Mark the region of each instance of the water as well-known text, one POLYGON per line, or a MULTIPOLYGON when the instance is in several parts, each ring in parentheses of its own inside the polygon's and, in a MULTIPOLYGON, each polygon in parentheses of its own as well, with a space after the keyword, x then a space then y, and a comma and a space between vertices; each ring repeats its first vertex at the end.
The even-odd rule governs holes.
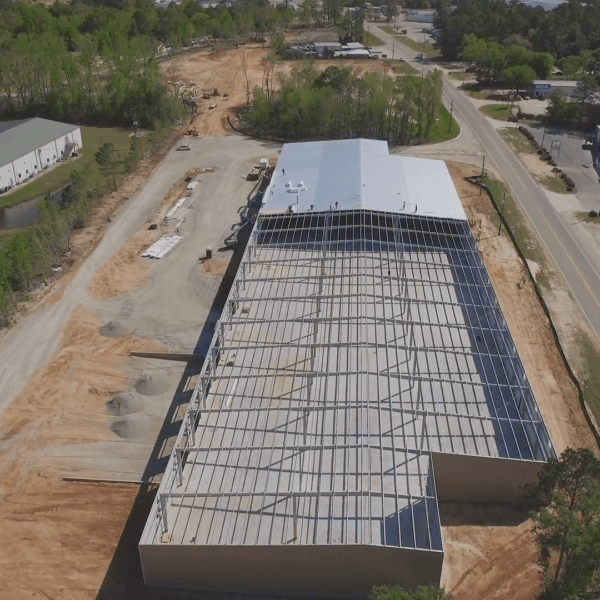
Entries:
MULTIPOLYGON (((36 224, 39 220, 39 216, 38 205, 42 200, 41 196, 33 199, 22 202, 14 206, 7 208, 0 208, 0 230, 29 227, 36 224)), ((62 197, 62 188, 54 192, 51 202, 53 205, 58 206, 62 197)))

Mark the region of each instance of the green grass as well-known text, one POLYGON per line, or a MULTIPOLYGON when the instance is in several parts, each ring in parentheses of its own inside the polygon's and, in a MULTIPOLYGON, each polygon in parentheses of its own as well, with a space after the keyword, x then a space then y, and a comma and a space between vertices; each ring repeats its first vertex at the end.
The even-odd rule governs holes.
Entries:
POLYGON ((418 73, 417 69, 408 63, 404 61, 394 60, 389 61, 395 68, 394 74, 399 75, 414 75, 418 73))
POLYGON ((577 221, 582 221, 597 225, 600 225, 600 217, 589 217, 588 212, 579 211, 575 213, 575 217, 579 220, 577 221))
POLYGON ((0 230, 0 251, 4 246, 4 245, 8 243, 12 237, 24 229, 20 229, 16 228, 14 229, 0 230))
MULTIPOLYGON (((503 199, 505 204, 503 214, 509 226, 514 228, 514 234, 517 245, 525 257, 537 263, 542 267, 545 265, 545 255, 536 238, 532 233, 528 222, 505 184, 487 171, 484 176, 484 182, 487 186, 490 192, 494 205, 500 210, 503 199)), ((497 225, 499 221, 498 216, 494 214, 494 221, 497 225)))
POLYGON ((505 105, 499 104, 490 104, 479 107, 479 111, 487 116, 497 120, 503 121, 507 121, 512 115, 512 111, 511 107, 505 105))
MULTIPOLYGON (((94 154, 103 142, 112 142, 118 152, 116 156, 123 160, 128 155, 130 144, 130 130, 112 128, 82 127, 83 146, 78 158, 56 167, 49 172, 24 185, 19 186, 15 191, 10 194, 0 197, 0 207, 10 207, 23 201, 42 196, 59 188, 70 181, 70 173, 75 169, 84 171, 89 174, 86 188, 90 189, 100 184, 104 177, 99 170, 94 154)), ((117 178, 121 173, 117 173, 117 178)))
POLYGON ((363 29, 362 43, 366 46, 372 47, 381 46, 385 43, 379 38, 370 32, 363 29))
MULTIPOLYGON (((515 127, 509 127, 498 130, 498 132, 518 156, 521 154, 528 154, 537 155, 537 151, 528 139, 523 136, 515 127)), ((548 174, 542 175, 531 173, 537 182, 550 191, 561 194, 567 193, 567 186, 557 174, 549 172, 548 174)))
MULTIPOLYGON (((494 100, 498 101, 502 100, 505 90, 499 89, 492 89, 483 87, 476 81, 467 81, 462 85, 461 89, 470 97, 481 100, 494 100)), ((464 75, 470 75, 469 73, 464 75)))
POLYGON ((468 73, 459 71, 449 73, 449 77, 461 81, 466 81, 474 79, 474 75, 472 73, 468 73))
POLYGON ((537 178, 539 182, 547 189, 552 192, 560 194, 566 194, 566 185, 559 177, 552 173, 546 176, 538 176, 537 178))
POLYGON ((439 120, 436 125, 432 128, 431 137, 431 143, 438 143, 452 139, 458 136, 460 132, 460 128, 453 117, 450 125, 450 115, 448 110, 440 102, 436 116, 439 120))
POLYGON ((396 40, 400 43, 409 48, 419 53, 423 53, 426 57, 431 58, 439 55, 439 51, 434 48, 432 44, 428 43, 423 44, 415 41, 410 38, 406 36, 396 36, 396 40))
POLYGON ((378 25, 381 30, 390 35, 397 35, 398 32, 391 26, 387 25, 378 25))
POLYGON ((600 422, 600 354, 587 334, 579 331, 576 335, 576 342, 580 350, 583 363, 584 377, 580 381, 584 398, 596 419, 600 422))

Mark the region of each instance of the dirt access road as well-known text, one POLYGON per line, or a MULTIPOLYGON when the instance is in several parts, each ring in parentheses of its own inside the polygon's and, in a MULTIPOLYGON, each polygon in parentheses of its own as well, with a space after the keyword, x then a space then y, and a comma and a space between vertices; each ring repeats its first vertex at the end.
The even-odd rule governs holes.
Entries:
MULTIPOLYGON (((138 491, 137 485, 108 485, 65 482, 63 476, 91 477, 124 480, 149 480, 163 469, 169 449, 169 434, 177 431, 178 410, 188 399, 194 373, 184 372, 185 364, 130 357, 129 351, 194 351, 231 253, 219 252, 254 184, 242 179, 262 156, 276 158, 278 148, 234 135, 190 140, 191 152, 170 151, 139 191, 130 197, 106 228, 103 239, 83 264, 73 270, 41 306, 5 335, 0 346, 0 515, 5 541, 0 550, 0 597, 10 599, 38 597, 65 599, 131 597, 119 578, 106 576, 138 491), (180 195, 173 196, 187 171, 201 169, 197 191, 184 208, 186 221, 178 228, 183 240, 171 254, 160 260, 140 259, 138 247, 132 254, 121 250, 148 233, 148 222, 155 222, 180 195), (109 267, 121 276, 117 286, 103 286, 101 274, 109 267), (214 249, 215 260, 205 265, 198 262, 208 246, 214 249)), ((135 557, 135 546, 125 560, 135 557)))

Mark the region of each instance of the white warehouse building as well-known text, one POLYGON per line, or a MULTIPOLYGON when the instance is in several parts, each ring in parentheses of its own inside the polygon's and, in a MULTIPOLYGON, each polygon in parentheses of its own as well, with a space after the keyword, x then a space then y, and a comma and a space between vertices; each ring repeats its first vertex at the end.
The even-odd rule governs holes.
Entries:
POLYGON ((64 160, 82 148, 82 141, 81 130, 79 126, 38 118, 31 118, 22 120, 4 122, 0 123, 0 193, 24 182, 43 170, 49 168, 58 161, 64 160))

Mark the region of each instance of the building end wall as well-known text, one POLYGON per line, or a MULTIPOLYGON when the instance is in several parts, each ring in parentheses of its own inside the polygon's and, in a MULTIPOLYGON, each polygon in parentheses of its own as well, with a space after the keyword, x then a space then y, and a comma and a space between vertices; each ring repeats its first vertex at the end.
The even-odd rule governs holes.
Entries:
POLYGON ((521 503, 530 501, 523 495, 521 486, 538 481, 538 473, 545 463, 529 461, 474 456, 433 453, 432 458, 434 467, 437 495, 439 501, 488 502, 517 502, 521 503))
POLYGON ((145 582, 149 586, 233 593, 339 598, 362 600, 367 598, 373 586, 387 584, 413 589, 421 585, 439 585, 444 553, 402 548, 367 546, 244 546, 140 545, 139 549, 145 582))

